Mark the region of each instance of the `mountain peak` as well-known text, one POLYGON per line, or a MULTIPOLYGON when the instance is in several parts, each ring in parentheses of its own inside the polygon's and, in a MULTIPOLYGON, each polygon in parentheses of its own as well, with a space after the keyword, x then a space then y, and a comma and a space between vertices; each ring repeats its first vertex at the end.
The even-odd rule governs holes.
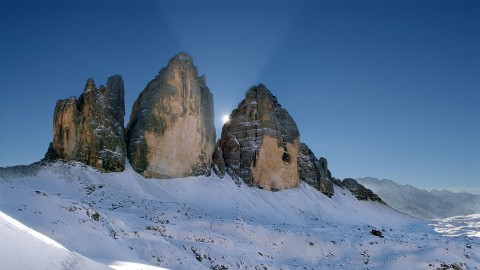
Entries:
POLYGON ((146 177, 164 178, 179 177, 208 174, 215 143, 214 111, 213 106, 213 96, 206 85, 204 77, 199 77, 191 56, 185 53, 181 52, 169 60, 167 67, 162 68, 158 76, 149 83, 135 102, 127 129, 127 148, 128 156, 133 168, 139 173, 146 177))
POLYGON ((176 62, 184 62, 193 63, 193 58, 188 54, 184 52, 178 52, 174 57, 169 60, 169 65, 176 62))
POLYGON ((292 117, 280 105, 272 94, 263 84, 251 87, 246 91, 245 98, 231 114, 229 123, 223 127, 222 134, 219 144, 221 146, 227 170, 230 175, 241 178, 245 183, 271 190, 293 188, 299 185, 299 180, 297 162, 300 134, 292 117))
POLYGON ((109 172, 114 171, 123 171, 125 164, 125 148, 123 120, 125 112, 124 101, 124 88, 123 81, 120 76, 109 77, 107 87, 101 86, 99 92, 96 88, 94 79, 90 78, 87 81, 83 92, 78 99, 74 97, 57 101, 54 113, 53 141, 50 145, 44 158, 52 160, 61 159, 68 161, 73 160, 79 161, 103 171, 109 172), (83 120, 88 118, 88 122, 83 120))
POLYGON ((88 78, 84 89, 84 92, 94 91, 96 88, 96 86, 93 78, 88 78))

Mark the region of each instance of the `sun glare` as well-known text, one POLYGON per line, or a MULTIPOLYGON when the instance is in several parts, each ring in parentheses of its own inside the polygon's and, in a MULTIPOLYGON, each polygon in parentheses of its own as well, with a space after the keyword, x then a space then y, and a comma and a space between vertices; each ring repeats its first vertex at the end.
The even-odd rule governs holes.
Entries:
POLYGON ((229 122, 230 118, 230 117, 228 114, 224 114, 222 118, 222 123, 225 124, 229 122))

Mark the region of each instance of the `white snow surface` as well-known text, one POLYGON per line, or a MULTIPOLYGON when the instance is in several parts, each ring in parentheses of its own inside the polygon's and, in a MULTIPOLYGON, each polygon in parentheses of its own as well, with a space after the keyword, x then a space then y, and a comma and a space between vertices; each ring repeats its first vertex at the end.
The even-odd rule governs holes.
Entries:
MULTIPOLYGON (((120 173, 101 173, 83 164, 58 162, 48 165, 0 171, 0 269, 146 269, 390 269, 436 269, 443 266, 457 266, 461 269, 480 269, 480 238, 470 230, 442 230, 448 223, 422 221, 403 214, 385 205, 369 201, 359 201, 347 190, 335 187, 335 195, 330 199, 306 184, 294 189, 272 192, 244 185, 238 186, 227 176, 222 179, 215 176, 164 180, 146 179, 134 172, 128 164, 126 170, 120 173), (383 238, 371 234, 372 229, 382 231, 383 238)), ((480 217, 474 216, 469 224, 473 227, 478 226, 480 217)), ((466 227, 460 221, 456 220, 458 227, 466 227)))
POLYGON ((434 226, 436 231, 446 235, 453 236, 458 236, 465 235, 475 237, 480 237, 480 214, 473 214, 465 216, 456 216, 443 219, 439 219, 435 220, 434 226))
POLYGON ((106 266, 86 258, 76 253, 70 252, 61 245, 48 237, 33 230, 25 226, 19 222, 0 211, 0 261, 1 269, 113 269, 106 266))

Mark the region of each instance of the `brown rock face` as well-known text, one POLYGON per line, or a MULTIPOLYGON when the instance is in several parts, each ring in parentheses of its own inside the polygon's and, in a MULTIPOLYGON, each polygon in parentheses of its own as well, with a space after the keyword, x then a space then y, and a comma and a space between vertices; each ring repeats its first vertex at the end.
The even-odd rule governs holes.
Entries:
POLYGON ((54 138, 46 155, 46 159, 58 159, 79 161, 103 171, 123 171, 125 166, 125 135, 123 121, 125 113, 124 104, 124 84, 121 76, 117 75, 109 78, 107 82, 107 87, 101 86, 97 90, 93 79, 88 79, 83 93, 78 99, 74 97, 57 101, 54 114, 54 138))
POLYGON ((235 178, 240 177, 246 184, 255 185, 268 189, 285 189, 298 186, 299 182, 297 157, 299 150, 299 133, 295 122, 285 109, 281 107, 276 98, 263 84, 249 88, 246 93, 246 97, 230 115, 230 121, 224 125, 219 145, 222 149, 227 172, 235 178))
POLYGON ((133 105, 130 121, 127 127, 127 149, 128 157, 134 169, 145 177, 165 178, 180 177, 209 174, 215 145, 215 135, 213 101, 213 97, 206 84, 204 76, 199 77, 191 57, 184 53, 179 53, 169 61, 168 65, 149 83, 133 105))
POLYGON ((334 194, 333 182, 331 180, 331 175, 327 165, 327 160, 324 158, 317 159, 313 153, 306 144, 300 143, 298 158, 298 162, 299 174, 300 180, 305 182, 320 191, 324 194, 330 197, 334 194))

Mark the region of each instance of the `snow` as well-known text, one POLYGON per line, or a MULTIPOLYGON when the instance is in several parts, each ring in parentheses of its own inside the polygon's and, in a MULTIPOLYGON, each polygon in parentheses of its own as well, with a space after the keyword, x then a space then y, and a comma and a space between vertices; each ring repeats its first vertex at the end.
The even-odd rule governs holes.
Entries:
POLYGON ((108 155, 112 156, 121 157, 123 156, 122 151, 117 145, 117 148, 113 151, 109 149, 103 149, 98 152, 102 155, 108 155))
MULTIPOLYGON (((79 163, 66 164, 59 162, 33 170, 25 168, 14 171, 0 170, 0 211, 32 230, 39 232, 55 242, 41 240, 22 230, 11 232, 2 214, 0 269, 31 269, 32 264, 44 266, 47 261, 43 256, 47 253, 53 256, 51 269, 62 268, 61 261, 92 264, 77 269, 103 269, 108 266, 117 269, 221 269, 226 266, 230 269, 357 269, 361 268, 406 269, 435 269, 444 264, 466 265, 471 269, 480 269, 480 238, 460 228, 454 235, 441 229, 441 222, 428 223, 403 214, 384 205, 369 201, 359 201, 347 190, 336 188, 334 197, 328 198, 308 185, 302 184, 299 188, 273 192, 237 184, 227 176, 222 179, 215 176, 164 180, 146 179, 134 172, 128 164, 125 172, 104 174, 79 163), (55 251, 43 253, 43 249, 16 249, 13 242, 42 244, 55 251), (380 238, 371 234, 372 229, 381 231, 384 237, 380 238), (11 250, 11 254, 3 255, 5 249, 11 250), (20 239, 5 240, 12 235, 20 239), (18 265, 19 258, 27 265, 18 265), (58 243, 63 249, 51 243, 58 243)), ((471 223, 472 227, 478 226, 478 217, 474 216, 471 223)))
POLYGON ((0 211, 0 251, 0 265, 2 269, 112 269, 105 265, 95 262, 76 253, 71 252, 57 242, 44 235, 29 228, 0 211))
POLYGON ((480 237, 480 214, 471 214, 473 215, 461 216, 456 216, 443 219, 437 219, 434 225, 436 231, 445 235, 454 236, 458 236, 465 235, 473 237, 480 237))

